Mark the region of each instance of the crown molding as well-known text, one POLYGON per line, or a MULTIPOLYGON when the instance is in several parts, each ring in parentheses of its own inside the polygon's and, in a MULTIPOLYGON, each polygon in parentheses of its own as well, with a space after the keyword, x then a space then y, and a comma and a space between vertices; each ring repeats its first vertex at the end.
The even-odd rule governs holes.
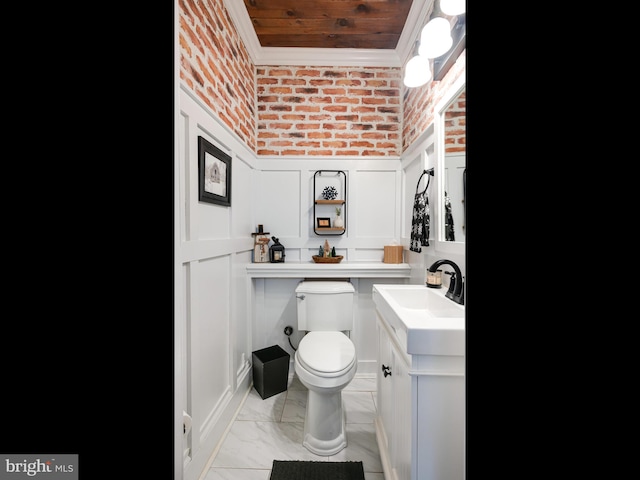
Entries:
POLYGON ((402 64, 395 50, 365 49, 337 48, 309 48, 299 47, 295 48, 279 47, 261 47, 253 56, 255 65, 287 65, 310 66, 365 66, 398 67, 402 64))
POLYGON ((359 49, 261 47, 245 7, 244 2, 236 0, 223 0, 225 6, 255 66, 268 65, 281 66, 286 65, 309 66, 365 66, 402 67, 409 56, 413 53, 415 42, 418 38, 422 27, 426 22, 427 15, 431 9, 434 0, 414 0, 411 7, 405 26, 395 49, 359 49))

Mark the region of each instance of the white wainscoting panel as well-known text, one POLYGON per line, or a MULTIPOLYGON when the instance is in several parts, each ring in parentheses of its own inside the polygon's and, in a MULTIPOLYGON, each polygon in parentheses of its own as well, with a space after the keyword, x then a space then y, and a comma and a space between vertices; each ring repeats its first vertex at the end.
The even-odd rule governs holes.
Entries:
POLYGON ((186 339, 179 344, 178 356, 183 359, 176 386, 184 391, 176 396, 180 404, 174 408, 186 411, 193 417, 192 429, 184 447, 190 449, 183 466, 183 480, 195 480, 199 478, 217 444, 223 437, 225 431, 250 384, 251 324, 251 292, 246 289, 246 264, 250 263, 253 245, 255 188, 255 158, 202 103, 187 92, 180 91, 179 140, 179 164, 175 181, 179 219, 180 242, 176 249, 176 256, 181 267, 176 270, 176 281, 183 293, 175 322, 186 339), (231 207, 198 201, 198 136, 202 136, 231 156, 231 207))
MULTIPOLYGON (((230 260, 228 255, 200 261, 194 265, 191 328, 191 382, 193 391, 196 398, 194 416, 202 421, 209 416, 220 400, 222 396, 226 394, 230 384, 229 373, 229 324, 228 319, 230 315, 230 260)), ((200 424, 199 428, 203 431, 204 425, 200 424)))
POLYGON ((255 232, 256 226, 253 222, 253 205, 255 192, 252 178, 255 172, 242 156, 234 155, 232 158, 232 181, 231 210, 232 214, 231 221, 232 238, 245 238, 250 239, 253 246, 253 237, 250 236, 251 232, 255 232))
POLYGON ((355 191, 353 196, 357 198, 356 207, 352 215, 356 227, 358 236, 367 237, 373 237, 392 238, 397 235, 395 224, 399 209, 396 185, 396 171, 366 171, 358 170, 355 177, 355 191))
POLYGON ((300 219, 301 199, 301 170, 289 170, 281 171, 269 170, 259 172, 258 176, 260 185, 258 191, 254 192, 257 212, 258 223, 263 224, 265 231, 269 231, 271 235, 279 238, 284 245, 283 239, 287 237, 299 237, 301 233, 300 219))

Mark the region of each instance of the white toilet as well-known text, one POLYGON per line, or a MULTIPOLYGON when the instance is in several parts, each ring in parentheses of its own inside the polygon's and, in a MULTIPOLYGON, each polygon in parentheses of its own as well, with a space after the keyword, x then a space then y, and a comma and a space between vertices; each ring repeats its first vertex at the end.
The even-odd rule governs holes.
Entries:
POLYGON ((295 371, 302 384, 308 388, 303 445, 312 453, 323 456, 334 455, 347 446, 344 412, 341 391, 354 378, 357 368, 357 360, 354 344, 347 335, 353 328, 354 287, 349 281, 301 281, 296 288, 298 325, 298 330, 306 333, 300 342, 295 354, 294 363, 295 371))

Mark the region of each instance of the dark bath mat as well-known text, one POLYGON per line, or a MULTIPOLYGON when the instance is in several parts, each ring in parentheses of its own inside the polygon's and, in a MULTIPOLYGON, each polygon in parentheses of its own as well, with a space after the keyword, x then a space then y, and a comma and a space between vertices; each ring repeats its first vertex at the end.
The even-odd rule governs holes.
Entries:
POLYGON ((274 460, 270 477, 270 480, 364 480, 363 462, 335 462, 313 461, 282 461, 274 460))

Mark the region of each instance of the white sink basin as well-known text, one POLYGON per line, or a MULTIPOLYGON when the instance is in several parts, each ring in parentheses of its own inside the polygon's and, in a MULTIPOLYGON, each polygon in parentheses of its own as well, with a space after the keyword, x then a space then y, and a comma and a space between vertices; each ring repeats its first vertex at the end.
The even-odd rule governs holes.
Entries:
POLYGON ((433 289, 422 285, 380 284, 373 284, 373 299, 377 309, 383 317, 391 326, 403 341, 406 336, 406 343, 407 353, 414 354, 441 355, 464 355, 465 347, 465 307, 444 296, 447 288, 433 289))
POLYGON ((423 286, 415 285, 399 285, 400 288, 393 288, 393 286, 387 286, 386 290, 389 296, 401 307, 409 309, 417 309, 424 310, 430 315, 438 317, 457 317, 464 316, 464 307, 441 294, 447 289, 434 289, 423 286))

